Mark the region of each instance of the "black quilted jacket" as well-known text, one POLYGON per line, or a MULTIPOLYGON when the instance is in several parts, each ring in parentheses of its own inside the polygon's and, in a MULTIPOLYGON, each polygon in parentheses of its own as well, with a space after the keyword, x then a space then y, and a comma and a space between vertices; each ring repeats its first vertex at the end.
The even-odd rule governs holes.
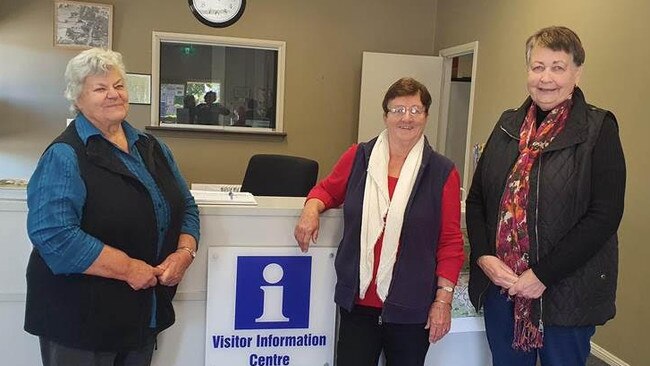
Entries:
MULTIPOLYGON (((573 96, 574 102, 566 127, 541 154, 531 171, 529 201, 527 216, 531 247, 529 253, 531 269, 547 287, 537 310, 546 325, 570 326, 599 325, 614 317, 618 259, 618 242, 616 232, 622 216, 625 181, 625 164, 616 119, 612 113, 587 104, 581 91, 576 88, 573 96)), ((520 108, 504 112, 491 134, 477 167, 466 203, 467 207, 466 218, 471 247, 469 292, 472 303, 478 309, 482 307, 489 280, 475 262, 482 255, 494 255, 498 210, 506 179, 518 155, 519 130, 531 101, 529 97, 520 108)))

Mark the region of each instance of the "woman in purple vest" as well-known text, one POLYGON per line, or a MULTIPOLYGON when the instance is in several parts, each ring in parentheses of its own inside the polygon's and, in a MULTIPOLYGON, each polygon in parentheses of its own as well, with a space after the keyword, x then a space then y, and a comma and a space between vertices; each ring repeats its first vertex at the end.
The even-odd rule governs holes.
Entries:
POLYGON ((175 322, 172 301, 177 286, 195 256, 199 235, 198 209, 173 159, 169 148, 152 136, 141 132, 126 121, 129 103, 122 57, 118 52, 94 48, 82 52, 70 60, 65 73, 66 94, 76 118, 44 152, 28 185, 27 198, 29 208, 27 225, 29 236, 34 246, 27 269, 27 289, 25 330, 39 337, 43 364, 50 366, 145 366, 150 364, 157 334, 175 322))
POLYGON ((617 273, 617 229, 622 216, 625 186, 625 165, 616 119, 612 113, 588 104, 581 89, 577 87, 583 68, 585 52, 576 33, 565 27, 548 27, 538 31, 527 40, 525 50, 529 96, 519 108, 504 112, 490 136, 477 167, 467 199, 467 225, 471 248, 469 293, 475 308, 484 308, 486 331, 494 365, 535 366, 539 356, 542 365, 585 366, 596 325, 603 324, 614 316, 617 273))
POLYGON ((320 212, 344 204, 344 231, 335 262, 337 277, 335 301, 340 306, 340 320, 337 350, 337 366, 376 366, 383 350, 389 366, 422 366, 430 343, 440 340, 450 329, 453 291, 463 262, 462 235, 460 229, 460 186, 458 173, 450 160, 434 152, 423 135, 432 99, 426 87, 412 78, 402 78, 393 83, 386 93, 382 104, 386 129, 371 141, 354 145, 344 153, 329 175, 309 192, 301 217, 295 228, 295 237, 301 249, 307 251, 311 242, 317 243, 320 212))

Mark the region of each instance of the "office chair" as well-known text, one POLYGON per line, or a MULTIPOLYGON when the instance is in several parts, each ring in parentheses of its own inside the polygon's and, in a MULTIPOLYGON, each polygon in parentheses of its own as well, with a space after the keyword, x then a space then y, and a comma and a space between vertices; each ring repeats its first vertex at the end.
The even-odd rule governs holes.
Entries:
POLYGON ((241 191, 248 192, 258 196, 274 196, 305 197, 316 182, 318 173, 318 163, 310 159, 299 157, 282 155, 262 154, 252 155, 249 161, 243 181, 241 191))

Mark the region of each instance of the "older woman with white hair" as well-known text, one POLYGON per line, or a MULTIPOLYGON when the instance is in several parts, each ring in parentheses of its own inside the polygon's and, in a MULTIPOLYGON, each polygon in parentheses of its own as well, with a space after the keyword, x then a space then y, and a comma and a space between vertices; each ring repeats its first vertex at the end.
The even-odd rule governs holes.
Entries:
POLYGON ((174 323, 172 301, 177 286, 195 256, 199 235, 198 209, 174 161, 169 148, 152 136, 139 131, 125 120, 129 107, 122 56, 117 52, 94 48, 82 52, 69 61, 65 74, 67 98, 76 114, 74 121, 45 150, 28 185, 28 234, 34 246, 27 269, 26 332, 39 336, 43 365, 150 365, 157 334, 174 323))

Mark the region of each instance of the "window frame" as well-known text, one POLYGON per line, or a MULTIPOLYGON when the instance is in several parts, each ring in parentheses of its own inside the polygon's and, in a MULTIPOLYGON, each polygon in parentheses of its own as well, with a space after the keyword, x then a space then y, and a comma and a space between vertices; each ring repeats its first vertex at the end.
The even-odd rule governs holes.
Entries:
POLYGON ((283 122, 284 108, 285 65, 286 49, 286 43, 282 41, 253 39, 204 35, 163 32, 153 31, 152 36, 152 60, 151 77, 152 81, 151 112, 151 122, 148 128, 158 130, 200 131, 211 132, 274 135, 286 135, 283 122), (275 128, 263 127, 252 127, 209 125, 190 125, 160 124, 160 47, 162 42, 195 44, 200 45, 218 46, 270 50, 277 52, 277 75, 275 109, 275 128))

